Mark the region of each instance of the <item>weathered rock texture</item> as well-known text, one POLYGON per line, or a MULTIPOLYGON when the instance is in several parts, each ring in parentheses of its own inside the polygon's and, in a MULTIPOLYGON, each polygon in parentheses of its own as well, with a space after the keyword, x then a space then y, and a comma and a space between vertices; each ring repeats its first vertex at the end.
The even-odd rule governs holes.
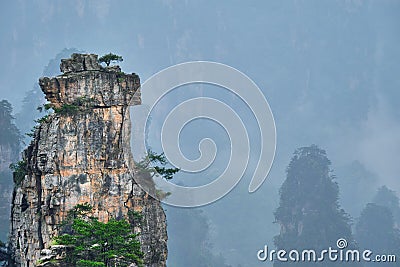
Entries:
POLYGON ((127 217, 128 210, 140 211, 143 216, 142 221, 134 227, 135 232, 140 233, 139 237, 145 257, 145 266, 165 266, 167 254, 167 240, 165 214, 159 202, 148 195, 132 180, 135 170, 131 158, 129 142, 130 126, 128 104, 140 104, 140 80, 136 74, 127 75, 121 72, 119 67, 103 68, 97 62, 97 55, 82 55, 74 54, 71 59, 62 60, 61 67, 62 75, 52 78, 41 78, 39 82, 42 90, 55 109, 59 109, 59 113, 53 114, 37 128, 33 141, 23 153, 28 165, 28 173, 21 185, 16 187, 13 194, 13 203, 11 215, 12 224, 11 229, 10 246, 16 266, 37 266, 38 261, 51 246, 52 239, 59 233, 60 225, 69 210, 77 204, 88 203, 94 207, 94 215, 105 222, 111 218, 127 217), (62 109, 67 106, 71 109, 62 109))

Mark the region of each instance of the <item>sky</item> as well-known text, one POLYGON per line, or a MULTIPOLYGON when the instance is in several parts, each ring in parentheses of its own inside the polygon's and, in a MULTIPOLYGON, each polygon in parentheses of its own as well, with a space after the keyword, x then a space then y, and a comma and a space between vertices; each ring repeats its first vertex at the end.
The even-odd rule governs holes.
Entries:
MULTIPOLYGON (((268 178, 256 193, 250 194, 246 191, 258 153, 256 149, 243 179, 230 195, 204 208, 214 228, 213 239, 216 249, 222 252, 231 263, 241 263, 237 252, 241 241, 247 249, 244 259, 250 262, 259 246, 272 242, 272 237, 280 230, 273 223, 273 212, 277 205, 279 188, 285 177, 285 170, 295 148, 316 144, 326 150, 341 189, 341 204, 355 218, 361 209, 382 184, 400 193, 398 154, 400 150, 400 78, 400 2, 388 0, 341 0, 229 1, 178 1, 174 0, 152 1, 61 1, 40 0, 36 1, 1 1, 0 6, 0 51, 3 62, 0 66, 0 85, 1 99, 7 99, 14 105, 15 113, 19 112, 26 92, 33 89, 47 64, 66 47, 101 55, 111 52, 124 56, 120 65, 125 72, 139 74, 143 82, 158 71, 175 64, 195 60, 207 60, 223 63, 242 71, 258 85, 268 102, 274 115, 277 132, 277 147, 275 161, 268 178), (244 215, 240 223, 233 223, 238 216, 235 204, 243 209, 244 215), (232 230, 242 232, 243 237, 232 237, 232 230), (254 233, 253 228, 260 229, 261 233, 254 233)), ((246 118, 250 118, 249 111, 235 98, 210 87, 198 87, 188 93, 176 93, 160 105, 159 114, 172 109, 174 105, 192 96, 209 94, 231 105, 246 118)), ((188 154, 197 152, 197 140, 211 134, 223 148, 226 136, 217 126, 203 124, 187 131, 183 147, 188 154)), ((225 161, 223 155, 208 172, 218 172, 225 161)), ((162 121, 161 115, 154 119, 156 125, 162 121)), ((176 179, 184 181, 187 176, 183 174, 176 179)), ((248 127, 252 129, 254 123, 249 120, 248 127)), ((257 149, 257 141, 251 145, 257 149)), ((156 141, 157 133, 151 136, 156 141)))

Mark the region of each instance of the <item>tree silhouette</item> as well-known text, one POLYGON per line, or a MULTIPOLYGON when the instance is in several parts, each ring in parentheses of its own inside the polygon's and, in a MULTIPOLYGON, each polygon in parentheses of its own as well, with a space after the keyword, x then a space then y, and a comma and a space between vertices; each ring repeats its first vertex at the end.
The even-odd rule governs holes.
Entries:
MULTIPOLYGON (((294 250, 314 249, 317 253, 329 247, 336 247, 336 241, 341 238, 346 239, 349 245, 348 248, 354 248, 354 243, 349 222, 349 217, 339 205, 338 200, 339 189, 334 177, 331 173, 330 166, 331 163, 327 157, 325 151, 320 149, 317 146, 313 145, 309 147, 304 147, 296 150, 292 159, 287 169, 287 176, 280 190, 280 203, 278 208, 275 213, 275 221, 281 225, 280 234, 273 239, 278 250, 283 249, 287 251, 294 250)), ((284 262, 274 261, 274 266, 341 266, 344 262, 333 262, 325 260, 321 262, 296 262, 292 261, 284 262)), ((348 262, 345 266, 360 266, 356 263, 348 262)))
POLYGON ((110 53, 99 58, 98 60, 100 63, 104 63, 108 66, 109 66, 111 62, 119 62, 123 61, 123 58, 121 56, 110 53))

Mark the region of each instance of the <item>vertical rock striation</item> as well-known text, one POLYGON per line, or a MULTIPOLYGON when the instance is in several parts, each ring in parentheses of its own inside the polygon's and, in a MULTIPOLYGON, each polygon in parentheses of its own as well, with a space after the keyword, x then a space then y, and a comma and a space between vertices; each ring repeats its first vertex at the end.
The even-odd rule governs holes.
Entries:
POLYGON ((165 266, 167 254, 167 239, 165 215, 160 203, 142 190, 133 180, 135 170, 130 152, 130 123, 128 105, 133 104, 140 104, 140 81, 138 75, 122 73, 118 66, 104 68, 97 63, 97 55, 73 54, 71 58, 63 60, 60 67, 63 74, 52 78, 41 78, 39 83, 48 100, 57 112, 48 116, 37 128, 32 142, 24 152, 28 172, 21 184, 14 188, 11 216, 10 246, 16 266, 36 266, 41 256, 51 245, 52 240, 59 232, 61 223, 65 218, 69 210, 77 204, 88 203, 94 207, 94 215, 104 222, 112 218, 127 217, 130 210, 141 212, 143 219, 133 228, 139 235, 145 257, 145 266, 157 267, 165 266))

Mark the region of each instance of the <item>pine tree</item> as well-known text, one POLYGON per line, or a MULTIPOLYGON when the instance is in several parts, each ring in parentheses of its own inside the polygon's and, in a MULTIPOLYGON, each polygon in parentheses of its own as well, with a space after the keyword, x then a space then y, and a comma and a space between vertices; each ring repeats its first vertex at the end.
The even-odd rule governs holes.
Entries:
POLYGON ((115 54, 109 53, 99 58, 98 60, 100 63, 104 63, 108 66, 113 62, 119 62, 123 61, 123 58, 120 56, 115 54))
MULTIPOLYGON (((314 249, 319 255, 319 252, 330 247, 337 249, 336 244, 337 240, 341 238, 345 239, 348 244, 348 248, 354 248, 354 243, 351 231, 349 216, 340 207, 338 200, 339 189, 330 168, 331 163, 327 157, 326 152, 314 145, 308 147, 304 147, 296 150, 292 159, 287 169, 287 176, 280 190, 280 204, 275 213, 275 221, 281 225, 280 233, 274 240, 277 250, 283 249, 289 252, 293 249, 299 250, 310 249, 314 249)), ((274 266, 342 266, 344 262, 334 262, 326 260, 319 262, 296 262, 292 261, 284 262, 274 261, 274 266)), ((345 266, 360 266, 354 262, 349 262, 345 266)))
POLYGON ((82 267, 97 266, 130 266, 132 262, 142 267, 142 262, 143 254, 140 247, 140 243, 137 239, 137 235, 132 232, 131 226, 127 220, 123 219, 118 220, 112 219, 107 222, 100 222, 97 217, 89 216, 93 208, 87 204, 81 204, 76 206, 69 212, 67 220, 63 230, 63 234, 54 239, 58 244, 65 245, 70 247, 64 260, 69 266, 78 266, 82 267))

